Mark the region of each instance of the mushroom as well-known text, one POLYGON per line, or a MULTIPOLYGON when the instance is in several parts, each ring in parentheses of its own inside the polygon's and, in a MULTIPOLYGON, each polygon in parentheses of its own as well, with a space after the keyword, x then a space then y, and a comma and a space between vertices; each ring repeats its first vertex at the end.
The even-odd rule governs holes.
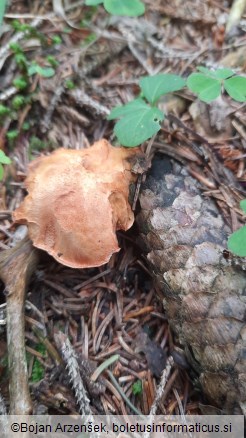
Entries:
POLYGON ((139 149, 114 148, 104 139, 97 142, 90 148, 79 150, 58 149, 48 156, 39 157, 29 165, 29 173, 25 182, 28 194, 21 205, 13 214, 14 221, 23 224, 27 224, 29 235, 35 247, 45 250, 62 264, 74 268, 85 268, 103 265, 108 261, 113 253, 120 250, 117 239, 116 230, 128 230, 133 224, 134 216, 128 201, 130 183, 136 181, 136 176, 131 173, 131 158, 140 152, 139 149))

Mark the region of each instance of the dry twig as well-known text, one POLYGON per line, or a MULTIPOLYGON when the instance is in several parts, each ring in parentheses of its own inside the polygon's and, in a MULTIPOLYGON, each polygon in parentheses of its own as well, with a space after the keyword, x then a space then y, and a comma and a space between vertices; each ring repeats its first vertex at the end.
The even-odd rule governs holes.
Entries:
POLYGON ((87 392, 81 378, 80 371, 77 359, 76 354, 69 340, 63 333, 59 332, 59 333, 55 335, 55 340, 58 346, 61 351, 63 358, 67 366, 68 373, 71 380, 72 387, 73 387, 80 410, 81 414, 89 417, 86 421, 92 421, 92 411, 90 405, 90 401, 88 397, 87 392))

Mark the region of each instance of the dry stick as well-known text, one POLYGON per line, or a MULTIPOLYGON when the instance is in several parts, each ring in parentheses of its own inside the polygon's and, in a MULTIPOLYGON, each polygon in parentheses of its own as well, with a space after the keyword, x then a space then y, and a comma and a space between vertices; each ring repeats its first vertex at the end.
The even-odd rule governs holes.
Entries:
MULTIPOLYGON (((66 363, 69 377, 76 396, 77 402, 79 406, 81 414, 84 424, 88 424, 90 422, 94 425, 93 415, 90 404, 90 400, 84 385, 81 375, 77 356, 67 336, 60 332, 54 335, 57 346, 60 350, 64 361, 66 363)), ((94 438, 99 438, 98 432, 94 432, 94 438)))
POLYGON ((110 111, 107 107, 103 105, 91 97, 81 89, 74 89, 76 90, 71 90, 69 94, 75 100, 78 105, 82 106, 86 105, 87 106, 97 114, 95 115, 101 115, 102 117, 106 117, 109 115, 110 111))
MULTIPOLYGON (((151 424, 153 421, 157 411, 157 409, 162 397, 172 368, 174 362, 172 357, 170 356, 167 360, 166 366, 162 374, 160 383, 159 383, 153 405, 151 407, 148 419, 148 424, 151 424)), ((150 436, 150 432, 146 432, 143 437, 144 438, 149 438, 150 436)))
POLYGON ((28 282, 37 264, 37 250, 34 249, 30 240, 26 238, 13 248, 3 251, 0 256, 0 277, 5 284, 7 295, 7 335, 9 374, 10 406, 10 414, 17 415, 27 415, 31 413, 32 407, 28 384, 28 378, 25 349, 24 313, 25 293, 28 282))

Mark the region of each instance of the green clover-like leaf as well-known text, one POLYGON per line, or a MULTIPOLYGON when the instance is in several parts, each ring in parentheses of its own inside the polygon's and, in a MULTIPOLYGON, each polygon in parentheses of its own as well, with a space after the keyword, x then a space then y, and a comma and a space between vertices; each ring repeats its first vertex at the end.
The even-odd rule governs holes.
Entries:
POLYGON ((229 237, 228 242, 228 246, 229 250, 238 256, 242 257, 246 257, 246 226, 243 226, 243 227, 236 231, 229 237))
POLYGON ((200 72, 212 78, 214 78, 220 80, 226 79, 234 75, 236 73, 232 70, 227 68, 220 68, 216 70, 213 70, 202 66, 198 66, 197 69, 200 72))
POLYGON ((210 69, 206 67, 202 66, 197 66, 197 70, 202 73, 208 76, 214 77, 213 75, 213 71, 210 69))
POLYGON ((246 101, 246 77, 240 76, 235 76, 233 77, 228 79, 224 81, 224 87, 226 91, 233 99, 237 101, 242 102, 246 101))
POLYGON ((11 164, 11 159, 5 155, 5 154, 1 149, 0 151, 0 163, 5 164, 11 164))
POLYGON ((240 207, 243 211, 245 214, 246 212, 246 199, 242 200, 240 203, 240 207))
POLYGON ((164 115, 157 107, 151 108, 143 99, 139 98, 127 104, 113 109, 108 117, 109 120, 120 119, 115 126, 114 131, 119 141, 123 146, 134 147, 139 145, 151 137, 160 130, 160 122, 164 120, 164 115))
POLYGON ((219 97, 221 90, 221 84, 219 80, 210 77, 201 73, 193 73, 188 77, 187 81, 187 85, 190 90, 195 93, 198 94, 199 99, 203 101, 208 103, 214 100, 218 97, 219 97))
POLYGON ((223 80, 228 78, 234 75, 236 73, 232 70, 227 68, 219 68, 213 72, 216 79, 223 80))
POLYGON ((43 77, 48 78, 52 77, 55 73, 55 70, 51 67, 43 67, 37 64, 32 64, 32 65, 28 67, 28 75, 31 76, 35 74, 38 74, 43 77))
POLYGON ((31 76, 37 73, 38 71, 38 67, 40 67, 36 64, 33 64, 29 66, 28 69, 28 75, 31 76))
POLYGON ((104 0, 104 6, 107 12, 108 12, 114 15, 133 17, 142 15, 145 11, 145 7, 143 2, 139 0, 104 0))
POLYGON ((38 71, 39 74, 44 77, 47 78, 53 77, 55 74, 55 70, 51 67, 40 67, 38 71))
POLYGON ((153 76, 147 76, 140 79, 139 83, 142 91, 146 99, 153 105, 162 95, 182 89, 185 85, 185 80, 181 77, 177 75, 173 74, 158 74, 153 76))

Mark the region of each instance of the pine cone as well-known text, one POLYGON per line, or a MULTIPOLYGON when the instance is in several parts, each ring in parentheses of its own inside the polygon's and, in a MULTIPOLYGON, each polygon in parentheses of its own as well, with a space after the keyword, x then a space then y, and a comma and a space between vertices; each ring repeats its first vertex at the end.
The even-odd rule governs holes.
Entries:
POLYGON ((179 342, 189 354, 193 366, 195 364, 204 393, 209 401, 222 409, 224 413, 238 413, 238 405, 245 414, 246 410, 246 274, 241 265, 234 265, 224 257, 227 239, 231 231, 225 223, 213 201, 203 196, 198 183, 177 164, 173 166, 168 158, 158 157, 154 161, 150 172, 142 189, 140 197, 141 210, 137 217, 140 234, 139 240, 154 271, 155 282, 163 297, 163 302, 171 327, 179 342))

